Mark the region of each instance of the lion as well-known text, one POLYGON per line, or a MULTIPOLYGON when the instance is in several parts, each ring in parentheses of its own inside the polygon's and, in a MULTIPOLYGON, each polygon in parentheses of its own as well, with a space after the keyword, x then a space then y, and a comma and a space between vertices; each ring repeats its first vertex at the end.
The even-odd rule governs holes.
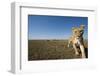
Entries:
POLYGON ((80 25, 80 27, 72 27, 72 31, 73 35, 69 38, 68 43, 68 48, 71 43, 75 51, 75 55, 79 55, 79 50, 78 52, 79 48, 81 53, 81 58, 86 58, 85 54, 85 50, 83 38, 84 30, 85 26, 84 25, 80 25))

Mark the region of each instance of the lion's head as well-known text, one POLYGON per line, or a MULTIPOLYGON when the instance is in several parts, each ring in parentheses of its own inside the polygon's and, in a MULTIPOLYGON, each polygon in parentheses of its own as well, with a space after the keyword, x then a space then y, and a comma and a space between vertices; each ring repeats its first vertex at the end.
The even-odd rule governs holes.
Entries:
POLYGON ((72 30, 74 36, 78 38, 83 36, 85 26, 84 25, 80 25, 80 27, 73 27, 72 30))

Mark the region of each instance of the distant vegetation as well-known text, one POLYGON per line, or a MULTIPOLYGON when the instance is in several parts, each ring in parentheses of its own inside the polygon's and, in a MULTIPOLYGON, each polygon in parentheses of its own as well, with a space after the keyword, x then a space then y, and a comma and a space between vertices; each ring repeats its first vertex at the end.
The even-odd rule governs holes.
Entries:
MULTIPOLYGON (((51 59, 49 60, 54 59, 73 59, 80 58, 80 56, 76 56, 74 50, 72 46, 68 47, 70 48, 67 47, 68 41, 66 40, 28 40, 28 59, 29 61, 36 60, 46 60, 51 59)), ((84 42, 86 50, 86 54, 88 54, 88 49, 87 51, 88 44, 86 39, 84 42)))

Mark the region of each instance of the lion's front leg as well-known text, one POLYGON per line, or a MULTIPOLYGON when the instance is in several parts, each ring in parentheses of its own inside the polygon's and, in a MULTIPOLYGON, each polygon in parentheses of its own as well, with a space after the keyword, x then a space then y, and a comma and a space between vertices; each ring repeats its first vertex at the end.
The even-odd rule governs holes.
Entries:
POLYGON ((75 44, 73 44, 73 49, 74 47, 75 53, 76 55, 80 55, 79 54, 78 50, 75 44))
POLYGON ((80 45, 81 55, 82 53, 82 58, 86 58, 85 53, 85 49, 83 45, 80 45))
POLYGON ((66 47, 69 47, 71 42, 72 41, 68 40, 68 46, 66 47))

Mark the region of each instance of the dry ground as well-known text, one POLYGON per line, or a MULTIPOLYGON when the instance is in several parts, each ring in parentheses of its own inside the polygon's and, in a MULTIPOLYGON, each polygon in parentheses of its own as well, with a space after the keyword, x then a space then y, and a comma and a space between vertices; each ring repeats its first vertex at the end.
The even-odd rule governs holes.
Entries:
MULTIPOLYGON (((80 58, 80 56, 76 56, 73 48, 72 47, 71 45, 68 49, 67 45, 68 41, 66 40, 29 40, 28 43, 28 59, 29 61, 34 60, 41 60, 56 59, 71 59, 80 58)), ((84 51, 86 51, 86 55, 88 55, 88 50, 87 49, 88 45, 87 44, 87 40, 84 41, 86 50, 84 51)))

